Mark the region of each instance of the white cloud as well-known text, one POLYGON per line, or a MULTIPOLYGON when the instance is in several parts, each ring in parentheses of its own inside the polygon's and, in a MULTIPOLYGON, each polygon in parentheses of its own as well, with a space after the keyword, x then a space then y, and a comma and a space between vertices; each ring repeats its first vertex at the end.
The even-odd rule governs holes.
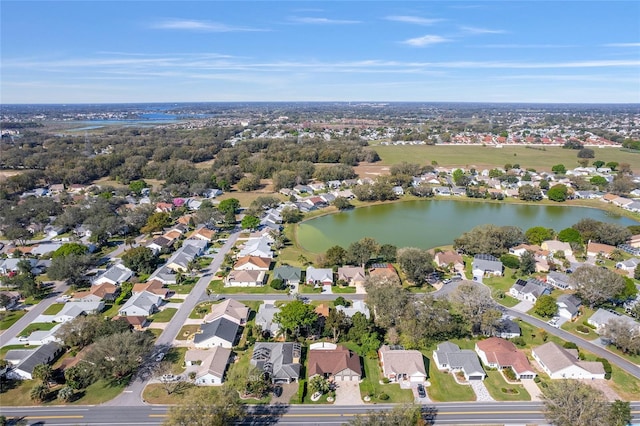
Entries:
POLYGON ((405 40, 401 43, 416 47, 423 47, 447 42, 451 41, 451 40, 438 35, 426 35, 424 36, 405 40))
POLYGON ((150 25, 151 28, 156 29, 177 30, 181 30, 199 32, 244 32, 263 31, 265 30, 251 28, 231 26, 226 24, 208 21, 184 19, 169 19, 157 22, 150 25))
POLYGON ((417 16, 399 15, 392 16, 388 16, 384 18, 390 21, 407 23, 421 25, 432 25, 436 23, 444 21, 444 19, 432 18, 425 18, 417 16))
POLYGON ((465 32, 471 34, 503 34, 507 32, 503 30, 499 30, 483 28, 467 26, 461 26, 460 29, 465 32))
POLYGON ((632 42, 630 43, 615 43, 605 44, 602 46, 609 47, 640 47, 640 42, 632 42))
POLYGON ((470 47, 482 48, 499 49, 541 49, 564 48, 572 48, 579 47, 576 45, 567 45, 557 44, 559 45, 551 44, 486 44, 482 45, 475 45, 470 47))
POLYGON ((297 23, 306 24, 332 25, 358 24, 362 21, 352 20, 332 19, 328 18, 318 17, 291 17, 290 20, 297 23))

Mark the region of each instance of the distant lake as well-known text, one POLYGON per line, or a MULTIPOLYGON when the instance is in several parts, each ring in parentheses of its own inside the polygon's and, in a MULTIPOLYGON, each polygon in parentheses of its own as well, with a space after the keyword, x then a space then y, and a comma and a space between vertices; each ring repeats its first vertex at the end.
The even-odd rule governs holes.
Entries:
POLYGON ((625 226, 638 225, 637 221, 621 216, 615 216, 603 210, 582 207, 491 203, 438 200, 417 200, 364 207, 319 217, 303 222, 298 226, 297 237, 301 246, 312 252, 319 253, 334 245, 340 245, 346 248, 350 243, 367 236, 375 239, 382 244, 388 243, 401 247, 433 248, 439 246, 452 244, 455 238, 478 225, 487 224, 516 226, 525 231, 530 227, 541 226, 559 231, 571 226, 583 218, 591 218, 599 221, 615 223, 625 226))

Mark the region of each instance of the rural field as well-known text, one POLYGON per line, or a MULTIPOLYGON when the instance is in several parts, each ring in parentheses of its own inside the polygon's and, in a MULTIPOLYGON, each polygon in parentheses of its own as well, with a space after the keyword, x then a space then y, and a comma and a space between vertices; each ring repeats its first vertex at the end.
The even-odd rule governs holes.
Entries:
MULTIPOLYGON (((501 167, 508 163, 517 164, 524 168, 531 168, 541 171, 550 171, 552 166, 556 164, 564 164, 569 169, 578 166, 577 150, 564 149, 560 147, 546 147, 538 149, 534 149, 518 146, 506 146, 499 148, 488 146, 470 146, 466 145, 448 146, 440 145, 436 146, 418 145, 394 146, 373 145, 373 147, 378 153, 381 158, 381 166, 388 166, 405 161, 410 163, 429 164, 434 160, 441 166, 451 167, 453 166, 469 168, 474 166, 478 169, 500 166, 501 167)), ((607 162, 629 163, 634 172, 640 172, 640 153, 625 151, 619 148, 594 148, 596 158, 588 160, 591 164, 595 159, 607 162)))

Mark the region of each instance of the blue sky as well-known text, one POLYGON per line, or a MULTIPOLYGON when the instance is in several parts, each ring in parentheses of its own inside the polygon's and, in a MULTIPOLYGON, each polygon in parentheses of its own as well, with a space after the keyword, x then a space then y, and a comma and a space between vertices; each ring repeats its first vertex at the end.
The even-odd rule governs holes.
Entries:
POLYGON ((640 103, 640 1, 486 1, 482 2, 382 1, 180 1, 0 1, 0 103, 55 103, 241 101, 454 101, 477 102, 569 102, 640 103))

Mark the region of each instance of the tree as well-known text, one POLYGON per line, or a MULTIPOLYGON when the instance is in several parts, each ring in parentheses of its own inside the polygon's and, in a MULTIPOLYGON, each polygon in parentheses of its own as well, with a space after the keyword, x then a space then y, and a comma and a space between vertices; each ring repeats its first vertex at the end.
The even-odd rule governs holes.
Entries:
POLYGON ((500 260, 505 267, 507 268, 514 269, 518 269, 520 266, 520 260, 517 256, 509 254, 502 254, 504 255, 500 256, 500 260))
POLYGON ((430 410, 419 405, 406 405, 399 406, 387 411, 373 410, 368 412, 367 414, 359 415, 350 420, 348 426, 424 426, 431 423, 433 420, 431 413, 436 410, 430 410))
POLYGON ((555 299, 550 295, 543 295, 538 297, 534 305, 534 312, 539 315, 543 317, 550 318, 556 314, 558 309, 555 299))
POLYGON ((592 163, 595 168, 597 169, 603 167, 605 164, 605 162, 600 160, 597 160, 592 163))
POLYGON ((631 424, 632 418, 630 403, 631 402, 618 400, 617 399, 613 402, 612 402, 609 408, 609 426, 625 426, 631 424))
POLYGON ((520 270, 521 274, 526 275, 532 274, 536 269, 536 261, 535 256, 533 252, 527 249, 520 257, 520 270))
POLYGON ((269 378, 267 374, 261 370, 253 366, 249 371, 246 379, 244 385, 244 391, 246 395, 250 395, 254 397, 259 399, 265 396, 268 391, 270 387, 269 378))
POLYGON ((423 285, 426 281, 428 273, 434 271, 433 256, 428 251, 416 248, 403 248, 398 251, 397 259, 399 264, 408 280, 418 286, 423 285))
POLYGON ((160 232, 166 227, 171 226, 172 220, 169 214, 165 212, 156 212, 150 215, 146 224, 140 230, 142 233, 151 234, 155 232, 160 232))
POLYGON ((260 224, 260 219, 254 216, 250 215, 245 215, 241 221, 241 225, 243 229, 248 229, 252 230, 257 228, 260 224))
POLYGON ((587 265, 583 265, 576 269, 571 276, 571 279, 575 285, 578 293, 583 300, 589 303, 592 307, 603 303, 613 298, 625 288, 625 280, 619 275, 612 271, 595 266, 587 265))
POLYGON ((148 184, 143 180, 134 180, 129 183, 129 190, 133 193, 137 195, 141 194, 142 190, 148 187, 148 184))
POLYGON ((589 158, 593 158, 595 157, 595 153, 593 149, 587 148, 583 148, 581 149, 580 149, 577 155, 578 158, 588 159, 589 158))
POLYGON ((525 201, 540 201, 542 198, 542 194, 539 188, 533 187, 532 185, 526 184, 519 187, 518 192, 518 198, 525 201))
POLYGON ((484 335, 489 336, 493 336, 497 333, 501 323, 502 317, 502 312, 498 309, 491 308, 483 312, 481 318, 480 328, 480 332, 484 335))
POLYGON ((55 258, 63 256, 74 255, 81 256, 87 254, 88 250, 87 246, 79 243, 65 243, 52 253, 52 258, 55 258))
POLYGON ((123 253, 121 257, 124 265, 128 268, 137 273, 150 274, 155 270, 158 264, 159 260, 155 253, 149 248, 144 246, 140 246, 128 250, 123 253))
POLYGON ((640 264, 638 264, 634 270, 634 279, 639 280, 640 280, 640 264))
POLYGON ((48 386, 43 383, 39 383, 32 388, 30 392, 30 398, 34 401, 38 402, 42 402, 46 400, 48 398, 49 394, 49 390, 48 386))
POLYGON ((229 387, 222 387, 220 388, 195 388, 182 400, 186 402, 171 407, 163 424, 165 426, 226 426, 245 419, 245 407, 239 400, 237 392, 229 387))
POLYGON ((546 228, 541 226, 537 226, 528 229, 525 233, 526 240, 531 244, 538 245, 542 244, 542 242, 553 239, 554 235, 554 230, 550 228, 546 228))
POLYGON ((83 362, 77 364, 64 370, 64 374, 66 385, 71 388, 75 390, 80 390, 85 388, 92 384, 95 378, 90 364, 83 362))
POLYGON ((566 172, 566 167, 562 164, 558 164, 553 166, 552 166, 551 170, 556 174, 560 175, 564 175, 566 172))
POLYGON ((34 368, 31 376, 35 379, 41 380, 43 384, 47 385, 47 387, 53 376, 53 369, 49 364, 44 363, 40 364, 37 364, 34 368))
POLYGON ((636 327, 630 327, 629 323, 621 319, 610 319, 605 325, 602 335, 612 343, 612 344, 625 353, 635 355, 640 354, 640 328, 636 327))
POLYGON ((308 384, 310 392, 324 394, 330 391, 330 382, 321 375, 315 375, 311 377, 308 384))
POLYGON ((300 335, 303 330, 307 330, 317 322, 318 316, 315 312, 313 306, 304 303, 300 300, 296 300, 283 305, 279 312, 274 315, 274 321, 277 322, 285 333, 285 339, 288 333, 292 333, 296 337, 300 335))
POLYGON ((454 240, 454 249, 459 250, 469 255, 482 254, 489 254, 498 257, 507 252, 509 248, 518 245, 524 241, 524 235, 519 228, 511 226, 505 226, 501 227, 490 224, 478 226, 469 231, 464 233, 459 237, 454 240))
POLYGON ((387 244, 383 244, 380 248, 378 255, 383 262, 395 262, 397 259, 397 248, 395 245, 387 244))
POLYGON ((568 194, 568 190, 566 186, 562 184, 558 184, 553 186, 548 190, 547 195, 550 200, 558 202, 562 202, 566 201, 568 194))
POLYGON ((329 248, 325 253, 325 265, 330 266, 340 266, 344 264, 346 256, 346 250, 338 245, 336 245, 329 248))
POLYGON ((235 216, 236 211, 239 209, 240 205, 240 201, 234 198, 230 198, 224 200, 220 202, 218 206, 218 210, 224 214, 228 214, 230 212, 234 214, 235 216))
POLYGON ((369 237, 365 237, 358 241, 350 244, 346 253, 346 259, 349 263, 360 264, 363 268, 373 255, 378 254, 379 246, 375 240, 369 237))
POLYGON ((573 228, 565 228, 558 233, 557 237, 559 241, 579 244, 583 244, 583 240, 581 235, 579 231, 573 228))
POLYGON ((620 163, 613 161, 606 163, 606 167, 610 168, 612 171, 616 171, 617 168, 619 164, 620 163))
POLYGON ((481 330, 482 315, 490 309, 494 309, 495 305, 491 297, 490 291, 486 288, 473 283, 464 282, 449 295, 450 302, 455 306, 462 316, 470 325, 473 333, 477 333, 481 330))
POLYGON ((141 361, 151 350, 153 346, 153 334, 145 332, 128 332, 124 332, 102 337, 96 341, 87 354, 85 359, 89 362, 93 363, 96 373, 100 377, 119 381, 131 375, 138 367, 141 361))
POLYGON ((237 186, 240 191, 252 191, 258 189, 260 186, 260 180, 258 176, 246 176, 238 181, 237 186))
POLYGON ((61 388, 60 388, 57 393, 57 397, 61 400, 65 402, 70 402, 73 398, 75 393, 73 388, 69 386, 65 386, 61 388))
POLYGON ((595 185, 599 187, 599 188, 603 188, 608 185, 608 183, 607 179, 601 176, 594 176, 588 181, 593 185, 595 185))
POLYGON ((386 276, 368 276, 365 281, 365 286, 367 293, 366 302, 375 312, 375 323, 380 326, 386 328, 393 326, 401 316, 409 299, 409 292, 401 286, 397 278, 390 278, 386 276))
POLYGON ((284 290, 287 286, 287 284, 281 279, 272 279, 270 283, 271 288, 275 289, 276 290, 284 290))
POLYGON ((281 212, 282 221, 285 223, 296 223, 303 219, 303 213, 298 210, 297 208, 293 207, 285 207, 281 212))
POLYGON ((86 272, 93 263, 91 257, 88 255, 80 255, 73 254, 69 255, 53 258, 47 273, 50 278, 54 280, 66 280, 71 285, 75 287, 81 287, 88 283, 85 274, 86 272))
POLYGON ((544 389, 542 398, 545 410, 545 417, 551 424, 559 426, 572 426, 576 425, 587 426, 599 426, 608 424, 608 419, 609 411, 607 402, 603 393, 587 384, 573 380, 558 380, 550 382, 546 389, 544 389))
POLYGON ((342 332, 345 332, 350 324, 349 319, 343 311, 335 309, 330 309, 329 314, 325 320, 324 324, 325 332, 330 332, 334 342, 337 342, 342 332))
POLYGON ((337 209, 342 210, 346 210, 350 209, 354 207, 347 198, 338 196, 340 197, 336 197, 334 201, 333 200, 333 204, 337 209))

